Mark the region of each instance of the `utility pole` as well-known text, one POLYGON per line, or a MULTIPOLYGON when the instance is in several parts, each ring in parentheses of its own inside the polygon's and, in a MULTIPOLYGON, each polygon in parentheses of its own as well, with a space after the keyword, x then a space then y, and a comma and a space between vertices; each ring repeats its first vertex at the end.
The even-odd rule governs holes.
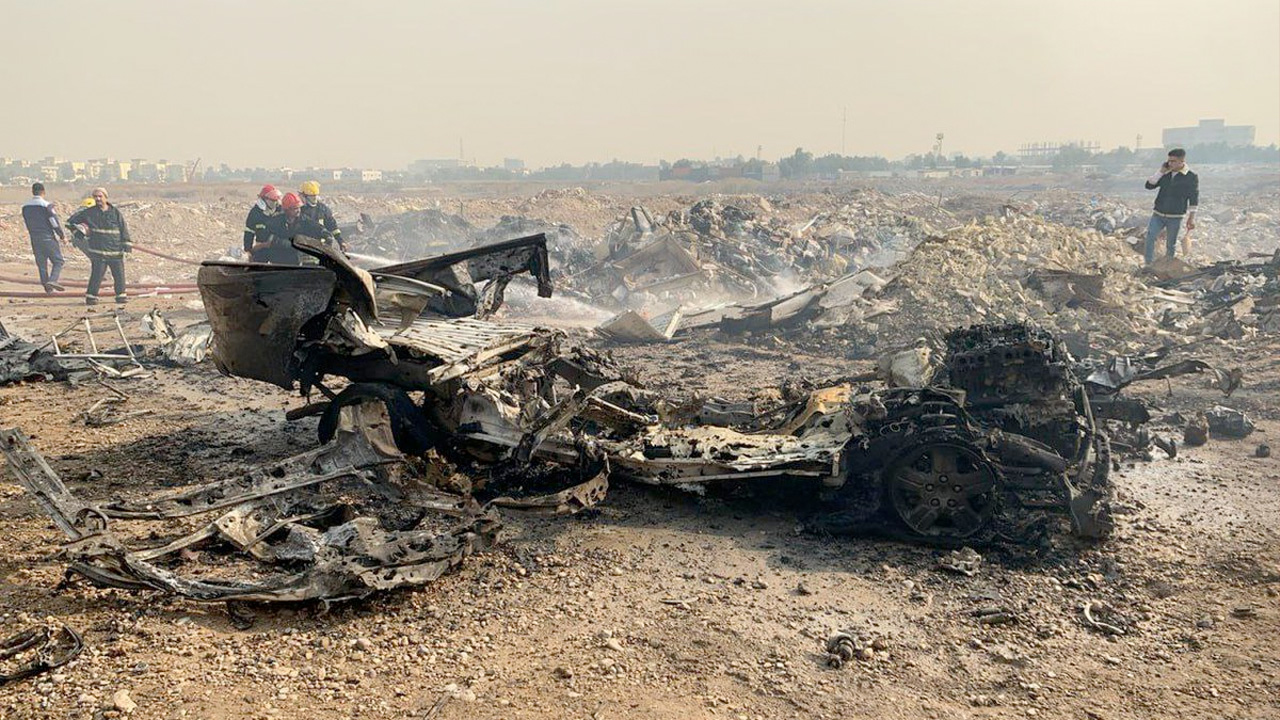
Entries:
POLYGON ((465 159, 463 142, 463 138, 461 136, 459 139, 459 151, 458 156, 460 165, 465 163, 465 159))
POLYGON ((846 155, 846 142, 847 120, 847 106, 843 107, 842 122, 841 151, 841 156, 846 155))
POLYGON ((934 147, 935 163, 936 164, 941 162, 941 157, 942 145, 944 137, 943 133, 940 132, 936 134, 936 143, 934 147))
POLYGON ((1140 151, 1142 147, 1142 136, 1140 133, 1136 135, 1135 151, 1140 151))
POLYGON ((757 149, 756 156, 756 160, 760 160, 762 156, 762 144, 758 144, 757 149))

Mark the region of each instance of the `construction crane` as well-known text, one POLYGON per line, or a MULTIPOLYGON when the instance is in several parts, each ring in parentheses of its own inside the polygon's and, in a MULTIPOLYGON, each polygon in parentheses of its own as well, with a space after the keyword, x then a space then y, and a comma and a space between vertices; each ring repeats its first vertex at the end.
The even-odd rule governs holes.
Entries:
POLYGON ((192 182, 201 163, 201 158, 197 158, 190 166, 184 167, 184 182, 192 182))

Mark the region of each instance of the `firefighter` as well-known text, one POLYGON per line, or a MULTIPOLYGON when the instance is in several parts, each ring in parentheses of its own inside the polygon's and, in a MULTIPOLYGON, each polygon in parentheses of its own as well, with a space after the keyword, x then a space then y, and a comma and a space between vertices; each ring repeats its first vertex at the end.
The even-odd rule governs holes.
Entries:
POLYGON ((300 192, 305 204, 302 210, 303 217, 321 225, 330 232, 339 249, 345 252, 345 244, 342 239, 341 232, 329 207, 320 200, 320 184, 312 179, 301 183, 300 192))
POLYGON ((261 188, 257 200, 251 208, 246 221, 243 239, 243 248, 246 255, 251 261, 266 262, 266 260, 259 259, 257 255, 266 251, 270 245, 270 236, 267 230, 267 220, 271 217, 280 213, 281 194, 273 185, 267 184, 261 188))
POLYGON ((332 243, 334 238, 331 232, 320 224, 308 219, 302 214, 304 203, 300 197, 292 192, 283 196, 280 205, 283 211, 268 218, 265 223, 266 231, 270 237, 269 246, 261 252, 261 256, 255 252, 255 261, 291 265, 301 265, 302 256, 292 245, 291 239, 299 234, 332 243))
POLYGON ((107 270, 111 271, 117 304, 127 303, 125 271, 125 255, 132 251, 131 239, 126 222, 117 208, 108 202, 107 191, 102 187, 93 189, 92 196, 95 205, 76 212, 67 221, 67 227, 85 238, 85 251, 90 260, 91 266, 85 297, 86 305, 93 306, 98 304, 98 291, 107 270))

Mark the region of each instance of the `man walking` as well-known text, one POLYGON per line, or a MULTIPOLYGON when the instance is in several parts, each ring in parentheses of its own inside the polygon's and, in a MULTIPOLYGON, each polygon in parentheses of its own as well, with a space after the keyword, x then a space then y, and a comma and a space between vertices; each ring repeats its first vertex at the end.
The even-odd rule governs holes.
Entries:
POLYGON ((66 290, 58 281, 64 262, 59 243, 65 241, 65 235, 52 205, 44 198, 45 186, 38 182, 32 185, 32 198, 22 206, 22 215, 29 235, 40 280, 46 293, 66 290))
POLYGON ((124 255, 132 251, 131 238, 123 216, 116 207, 108 202, 106 189, 95 188, 92 194, 94 205, 79 211, 68 219, 68 226, 80 232, 86 239, 86 251, 92 264, 85 297, 86 305, 92 306, 98 303, 98 291, 107 270, 111 271, 115 292, 115 302, 120 305, 127 302, 124 255))
POLYGON ((1145 186, 1148 190, 1158 189, 1153 212, 1147 230, 1144 255, 1146 264, 1155 262, 1156 240, 1162 228, 1166 234, 1166 253, 1169 258, 1175 257, 1179 230, 1185 216, 1187 231, 1195 228, 1195 215, 1199 201, 1198 175, 1190 170, 1185 161, 1186 151, 1180 148, 1169 150, 1168 157, 1159 170, 1146 181, 1145 186))

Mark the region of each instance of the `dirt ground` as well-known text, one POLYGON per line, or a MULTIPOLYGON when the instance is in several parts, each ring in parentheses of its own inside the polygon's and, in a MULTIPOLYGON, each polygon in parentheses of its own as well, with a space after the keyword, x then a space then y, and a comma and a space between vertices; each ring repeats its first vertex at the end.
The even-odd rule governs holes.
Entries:
MULTIPOLYGON (((1015 718, 1280 718, 1280 458, 1255 458, 1256 447, 1280 435, 1280 343, 1267 339, 1242 352, 1211 347, 1214 359, 1244 366, 1245 384, 1229 402, 1254 418, 1259 430, 1245 440, 1218 440, 1148 462, 1126 462, 1112 475, 1118 494, 1116 535, 1100 545, 1061 540, 1053 548, 983 547, 979 574, 968 578, 938 570, 941 550, 878 538, 831 538, 808 532, 803 510, 736 497, 708 497, 615 484, 602 506, 573 517, 546 520, 508 514, 504 543, 423 589, 388 593, 337 606, 256 607, 252 627, 238 630, 224 609, 140 592, 96 589, 81 578, 65 583, 57 549, 63 537, 10 476, 0 480, 0 631, 5 636, 50 616, 82 630, 87 648, 77 660, 50 673, 0 689, 0 718, 118 718, 111 697, 123 689, 137 705, 134 718, 1015 718), (835 670, 826 666, 825 638, 845 628, 876 642, 870 656, 835 670), (1108 605, 1126 634, 1106 635, 1084 625, 1081 609, 1092 600, 1108 605), (1011 623, 982 623, 976 610, 1004 608, 1011 623)), ((261 383, 220 376, 208 363, 189 369, 155 367, 151 378, 114 381, 130 398, 122 409, 152 413, 107 428, 86 427, 74 417, 109 392, 97 384, 33 383, 0 388, 0 426, 22 428, 74 492, 92 500, 135 499, 161 489, 210 481, 314 446, 315 419, 286 422, 283 413, 302 399, 261 383)), ((758 338, 745 343, 705 333, 675 345, 613 350, 620 360, 655 388, 747 399, 786 380, 819 380, 865 370, 869 365, 810 350, 798 339, 758 338)), ((0 300, 0 319, 26 335, 43 336, 75 322, 84 311, 77 299, 0 300)), ((1139 390, 1164 413, 1197 413, 1222 399, 1193 375, 1139 390)), ((121 315, 132 340, 147 344, 138 319, 159 306, 180 323, 204 316, 194 295, 136 299, 121 315)), ((193 267, 144 258, 139 269, 173 282, 193 267)), ((0 274, 30 276, 33 271, 8 254, 0 264, 0 274)))

